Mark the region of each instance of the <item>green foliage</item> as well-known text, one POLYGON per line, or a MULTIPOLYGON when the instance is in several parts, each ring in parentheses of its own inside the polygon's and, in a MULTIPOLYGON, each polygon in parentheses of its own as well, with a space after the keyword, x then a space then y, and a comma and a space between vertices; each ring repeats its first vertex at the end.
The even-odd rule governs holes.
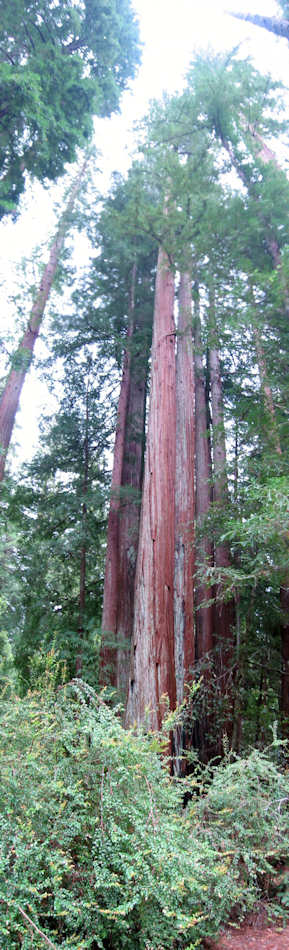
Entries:
MULTIPOLYGON (((31 945, 31 935, 19 911, 19 905, 56 946, 79 948, 100 947, 153 948, 185 945, 188 938, 194 947, 206 912, 206 879, 210 880, 211 889, 219 876, 213 853, 207 845, 195 853, 188 836, 184 842, 184 826, 180 813, 180 795, 172 784, 157 752, 158 744, 153 737, 138 737, 124 731, 115 715, 83 685, 77 683, 59 691, 56 698, 52 688, 47 695, 35 694, 2 708, 1 739, 3 758, 1 799, 2 805, 1 861, 3 876, 0 899, 9 912, 10 924, 8 929, 3 915, 0 927, 3 950, 17 945, 21 936, 23 949, 31 945)), ((35 947, 43 947, 43 940, 34 932, 35 947)))
MULTIPOLYGON (((192 823, 198 821, 200 840, 208 842, 223 856, 224 877, 220 892, 232 881, 236 887, 235 895, 239 908, 247 908, 255 902, 257 892, 267 893, 272 886, 277 868, 288 860, 289 839, 288 828, 289 782, 288 771, 282 771, 278 766, 282 743, 274 742, 270 751, 270 755, 254 750, 249 756, 230 760, 228 755, 218 767, 210 766, 208 770, 206 792, 190 809, 192 823)), ((206 778, 204 773, 203 780, 206 784, 206 778)))
POLYGON ((24 188, 24 174, 26 170, 39 179, 54 179, 63 172, 65 164, 74 160, 76 147, 83 145, 93 132, 92 114, 107 115, 118 108, 119 98, 128 81, 134 74, 139 61, 138 30, 129 0, 85 0, 85 3, 62 0, 46 2, 42 0, 18 0, 13 5, 13 16, 5 0, 0 1, 2 36, 0 47, 0 89, 2 106, 0 132, 1 214, 16 208, 19 197, 24 188))
POLYGON ((247 760, 226 761, 219 767, 179 784, 169 777, 167 765, 161 754, 160 737, 124 731, 116 714, 80 680, 54 690, 60 673, 51 654, 40 692, 29 694, 24 700, 2 701, 0 725, 1 758, 1 879, 0 900, 3 910, 0 925, 2 950, 21 945, 24 950, 32 945, 43 950, 43 933, 58 948, 124 948, 128 950, 197 947, 203 935, 214 934, 236 904, 244 910, 253 904, 265 875, 273 875, 272 866, 288 855, 288 779, 267 756, 253 753, 247 760), (184 790, 190 786, 194 800, 184 812, 181 806, 184 790))
POLYGON ((54 645, 60 660, 66 664, 68 678, 74 675, 76 661, 81 645, 82 669, 86 679, 95 685, 97 681, 103 559, 106 518, 105 506, 107 493, 104 457, 110 433, 110 421, 106 403, 101 404, 95 362, 88 352, 83 361, 70 359, 63 382, 63 393, 56 418, 43 421, 43 431, 40 451, 23 475, 22 484, 11 485, 3 511, 3 521, 7 520, 7 536, 0 568, 7 604, 2 624, 12 632, 14 654, 22 691, 36 680, 43 663, 43 655, 54 645), (13 587, 14 577, 18 578, 17 592, 13 587))

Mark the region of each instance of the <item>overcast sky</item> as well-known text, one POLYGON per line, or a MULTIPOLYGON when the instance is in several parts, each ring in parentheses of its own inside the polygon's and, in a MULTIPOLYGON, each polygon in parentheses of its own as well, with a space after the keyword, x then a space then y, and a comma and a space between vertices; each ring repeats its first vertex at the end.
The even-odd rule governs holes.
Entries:
MULTIPOLYGON (((130 154, 133 148, 132 124, 148 110, 149 99, 160 97, 165 90, 171 93, 182 88, 185 75, 195 51, 201 48, 230 49, 241 44, 240 56, 253 56, 257 68, 264 72, 271 71, 276 78, 288 79, 289 51, 287 42, 249 24, 230 17, 226 11, 256 13, 270 15, 278 14, 278 5, 272 0, 172 0, 131 0, 139 20, 143 52, 142 66, 131 90, 124 95, 121 115, 105 120, 96 120, 95 144, 103 154, 100 164, 103 170, 98 183, 101 193, 108 186, 110 174, 117 169, 124 172, 130 162, 130 154)), ((36 245, 48 239, 55 227, 52 206, 57 189, 54 184, 47 192, 36 182, 31 192, 24 200, 22 216, 14 223, 8 219, 0 227, 1 265, 0 276, 3 282, 0 324, 4 329, 8 312, 6 299, 15 277, 15 267, 24 255, 28 258, 36 245)), ((45 389, 35 386, 35 369, 25 385, 18 416, 17 437, 19 442, 27 441, 27 455, 29 455, 37 434, 37 417, 45 400, 45 389), (29 417, 29 436, 24 422, 29 417)))

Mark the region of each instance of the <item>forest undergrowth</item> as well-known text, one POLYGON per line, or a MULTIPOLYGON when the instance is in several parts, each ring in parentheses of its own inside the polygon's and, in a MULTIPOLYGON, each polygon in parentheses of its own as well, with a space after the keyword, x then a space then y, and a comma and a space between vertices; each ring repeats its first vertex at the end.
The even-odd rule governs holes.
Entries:
POLYGON ((271 912, 286 919, 289 905, 289 832, 288 825, 289 775, 284 744, 275 738, 266 752, 255 749, 244 756, 234 756, 227 750, 222 761, 201 766, 196 759, 191 765, 191 773, 184 779, 171 778, 167 760, 168 732, 172 727, 171 715, 161 735, 122 729, 120 708, 113 710, 108 702, 80 679, 58 686, 55 677, 56 661, 53 655, 41 683, 23 698, 2 695, 0 728, 1 756, 1 842, 0 929, 2 950, 54 947, 75 950, 126 948, 130 950, 159 950, 170 947, 189 950, 201 946, 203 938, 216 935, 225 921, 241 919, 261 899, 267 901, 271 912))

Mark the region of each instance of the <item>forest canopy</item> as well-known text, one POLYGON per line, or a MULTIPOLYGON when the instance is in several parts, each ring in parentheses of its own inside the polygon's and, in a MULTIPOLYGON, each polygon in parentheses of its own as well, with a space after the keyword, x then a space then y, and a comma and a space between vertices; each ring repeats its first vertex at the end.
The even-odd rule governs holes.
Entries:
POLYGON ((67 0, 44 2, 37 0, 18 0, 12 5, 6 0, 1 0, 0 73, 1 108, 0 143, 0 209, 2 215, 17 208, 17 203, 25 185, 25 171, 42 180, 53 180, 63 173, 66 163, 75 160, 77 147, 83 146, 93 136, 93 115, 108 116, 119 107, 119 100, 130 79, 134 76, 140 60, 140 48, 137 22, 129 0, 86 0, 77 4, 67 0))

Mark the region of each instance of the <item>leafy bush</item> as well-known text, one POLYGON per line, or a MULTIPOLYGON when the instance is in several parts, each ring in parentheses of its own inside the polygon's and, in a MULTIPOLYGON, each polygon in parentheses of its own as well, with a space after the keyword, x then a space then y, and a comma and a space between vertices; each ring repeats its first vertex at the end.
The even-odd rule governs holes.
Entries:
POLYGON ((208 768, 206 792, 191 806, 190 813, 194 837, 196 834, 196 821, 201 844, 204 841, 223 855, 225 877, 223 886, 228 887, 228 880, 240 908, 246 910, 253 905, 260 891, 268 892, 277 867, 288 859, 289 851, 289 772, 279 770, 275 762, 265 753, 255 750, 249 756, 231 761, 228 757, 217 768, 208 768))
POLYGON ((30 694, 24 699, 3 699, 0 719, 1 769, 0 888, 0 940, 3 950, 52 947, 79 950, 99 948, 114 950, 164 950, 171 947, 192 949, 199 946, 203 935, 215 934, 238 900, 246 907, 255 897, 259 871, 265 872, 273 855, 288 853, 286 818, 289 781, 261 754, 216 769, 211 786, 203 787, 190 808, 182 809, 184 783, 171 780, 159 738, 154 735, 137 735, 123 729, 117 715, 89 687, 78 681, 56 690, 51 679, 51 688, 30 694))
POLYGON ((0 899, 3 911, 0 925, 1 947, 6 950, 21 946, 25 950, 31 947, 32 932, 35 948, 43 948, 44 942, 36 927, 57 946, 79 950, 86 948, 149 948, 198 945, 200 933, 212 929, 206 915, 215 917, 207 907, 207 882, 213 894, 221 873, 214 852, 205 842, 196 848, 181 807, 182 788, 171 781, 155 736, 137 736, 123 730, 116 715, 85 684, 75 683, 54 692, 29 694, 25 699, 3 703, 0 726, 2 751, 1 796, 1 882, 0 899))

